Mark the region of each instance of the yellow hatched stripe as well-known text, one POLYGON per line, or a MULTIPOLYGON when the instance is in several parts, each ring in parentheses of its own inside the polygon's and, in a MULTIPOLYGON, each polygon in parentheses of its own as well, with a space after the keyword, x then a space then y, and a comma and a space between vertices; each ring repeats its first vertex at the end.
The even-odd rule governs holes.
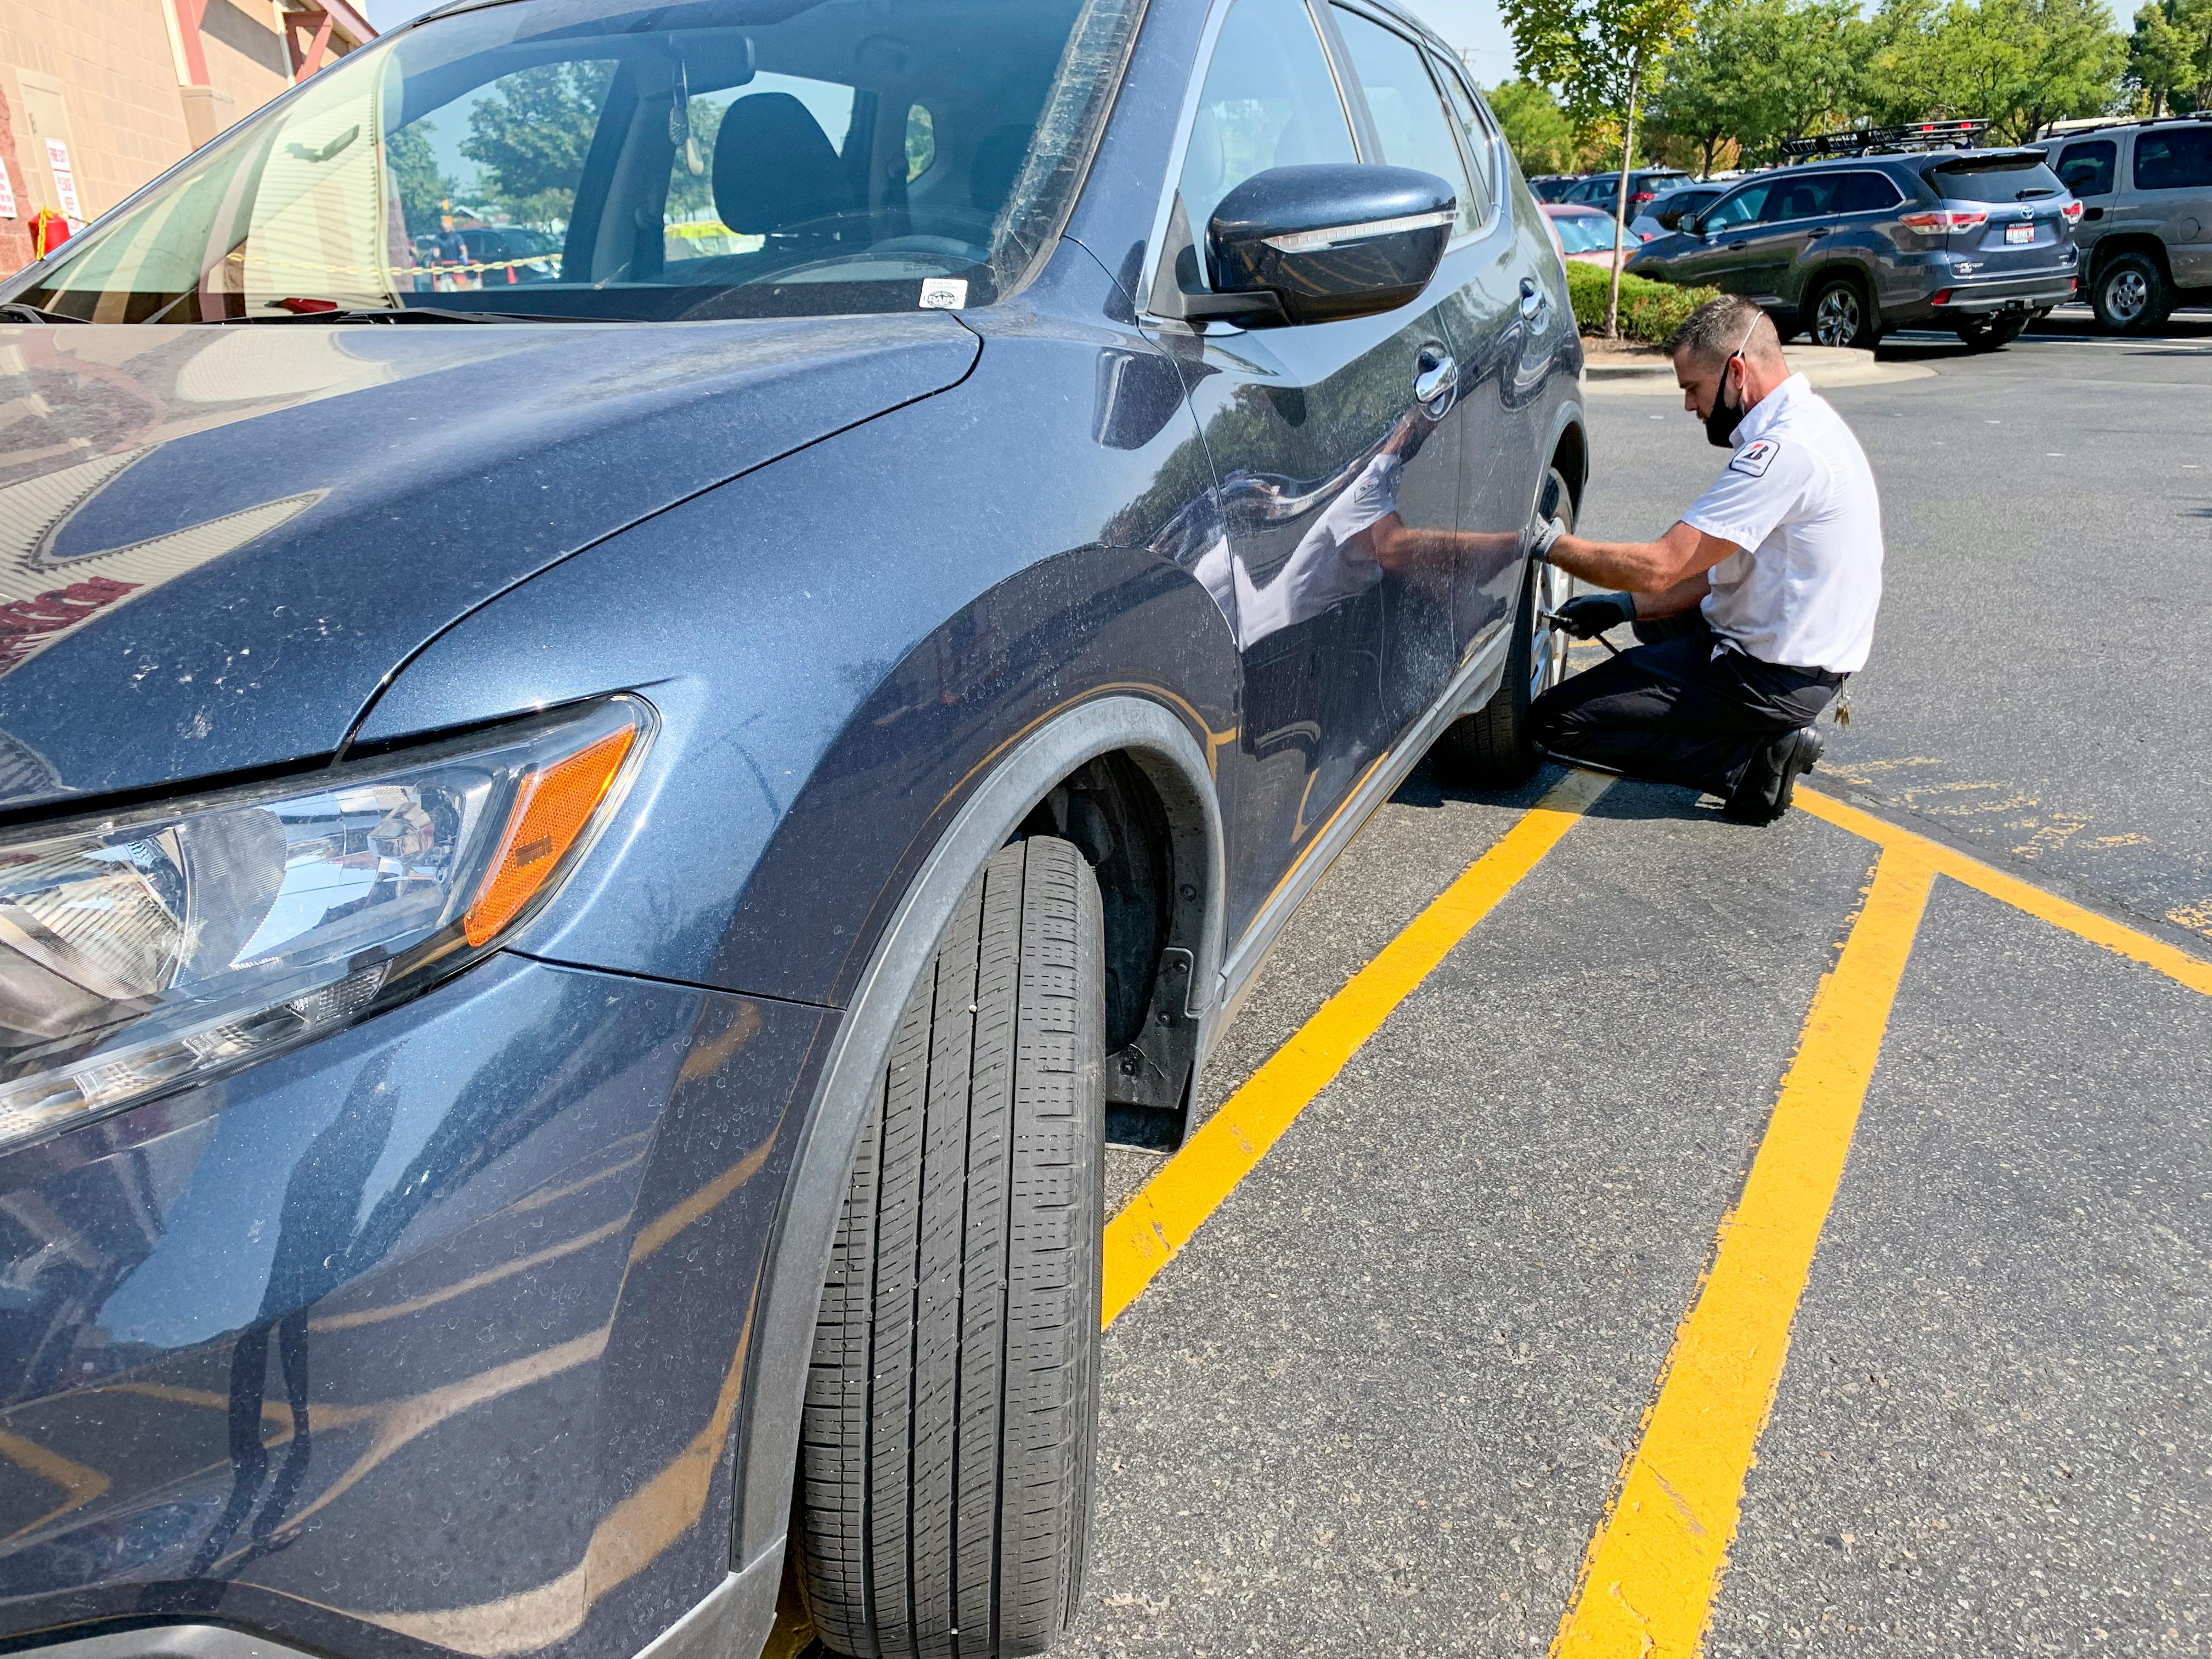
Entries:
POLYGON ((2160 939, 2074 903, 1983 862, 1831 797, 1801 787, 1794 792, 1797 803, 1811 814, 1887 848, 1909 848, 1935 871, 2114 952, 2152 968, 2199 993, 2212 995, 2212 963, 2160 939))
POLYGON ((1194 1235, 1319 1092, 1327 1086, 1394 1010, 1563 836, 1613 781, 1597 775, 1572 771, 1309 1019, 1159 1170, 1105 1227, 1103 1322, 1109 1326, 1194 1235))
POLYGON ((1680 1325, 1613 1503, 1587 1553, 1576 1592, 1551 1646, 1552 1659, 1685 1659, 1697 1652, 1737 1524, 1744 1482, 1784 1366, 1792 1319, 1844 1168, 1845 1158, 1936 870, 1917 848, 1894 844, 1884 848, 1864 904, 1834 969, 1821 981, 1739 1202, 1720 1224, 1715 1255, 1695 1304, 1680 1325))

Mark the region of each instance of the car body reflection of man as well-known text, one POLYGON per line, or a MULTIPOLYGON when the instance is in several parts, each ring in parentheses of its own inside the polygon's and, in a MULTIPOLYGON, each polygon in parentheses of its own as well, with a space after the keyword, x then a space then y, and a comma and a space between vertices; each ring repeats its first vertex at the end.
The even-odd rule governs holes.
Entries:
POLYGON ((1822 749, 1813 723, 1870 652, 1881 592, 1883 544, 1876 485, 1863 450, 1840 416, 1786 364, 1773 323, 1749 300, 1726 295, 1698 308, 1669 343, 1686 407, 1732 458, 1704 494, 1656 540, 1641 544, 1601 543, 1567 534, 1557 520, 1540 532, 1535 551, 1575 577, 1623 591, 1577 596, 1559 608, 1566 631, 1588 639, 1624 623, 1680 618, 1666 638, 1613 657, 1545 692, 1531 710, 1536 741, 1553 755, 1719 796, 1730 819, 1764 825, 1789 809, 1795 777, 1816 763, 1822 749))
POLYGON ((1425 410, 1408 410, 1310 527, 1270 581, 1259 585, 1225 538, 1200 559, 1195 572, 1236 625, 1240 648, 1248 650, 1260 641, 1358 597, 1389 576, 1429 592, 1440 605, 1448 602, 1450 572, 1462 539, 1456 532, 1407 526, 1399 510, 1399 495, 1404 467, 1435 429, 1436 422, 1425 410))

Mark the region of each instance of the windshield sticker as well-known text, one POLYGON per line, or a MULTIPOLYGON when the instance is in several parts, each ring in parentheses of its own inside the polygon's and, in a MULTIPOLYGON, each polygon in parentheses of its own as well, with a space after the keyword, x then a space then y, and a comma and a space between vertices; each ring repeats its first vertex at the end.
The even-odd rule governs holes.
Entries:
POLYGON ((1778 451, 1778 443, 1771 440, 1760 439, 1753 441, 1738 451, 1729 464, 1729 469, 1754 477, 1762 477, 1778 451))
POLYGON ((967 302, 968 283, 964 279, 924 279, 921 284, 919 305, 921 308, 963 309, 967 302))

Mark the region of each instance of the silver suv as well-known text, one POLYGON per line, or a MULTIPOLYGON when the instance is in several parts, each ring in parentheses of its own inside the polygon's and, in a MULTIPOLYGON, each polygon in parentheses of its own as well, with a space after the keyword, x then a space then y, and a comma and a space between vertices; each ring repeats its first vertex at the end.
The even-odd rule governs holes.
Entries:
POLYGON ((2212 111, 2192 116, 2112 125, 2052 140, 2046 145, 2055 172, 2085 207, 2075 236, 2084 251, 2087 295, 2101 325, 2117 332, 2157 330, 2177 306, 2212 304, 2212 111))

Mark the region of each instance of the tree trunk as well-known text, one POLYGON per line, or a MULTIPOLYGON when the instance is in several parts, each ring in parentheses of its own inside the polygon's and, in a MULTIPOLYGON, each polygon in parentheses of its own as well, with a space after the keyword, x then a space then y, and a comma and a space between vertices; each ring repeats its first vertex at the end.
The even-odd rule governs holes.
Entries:
POLYGON ((1609 278, 1605 337, 1611 341, 1619 339, 1618 311, 1623 251, 1626 232, 1626 216, 1630 185, 1642 56, 1640 52, 1632 58, 1629 96, 1621 149, 1620 174, 1616 194, 1616 234, 1609 278))

